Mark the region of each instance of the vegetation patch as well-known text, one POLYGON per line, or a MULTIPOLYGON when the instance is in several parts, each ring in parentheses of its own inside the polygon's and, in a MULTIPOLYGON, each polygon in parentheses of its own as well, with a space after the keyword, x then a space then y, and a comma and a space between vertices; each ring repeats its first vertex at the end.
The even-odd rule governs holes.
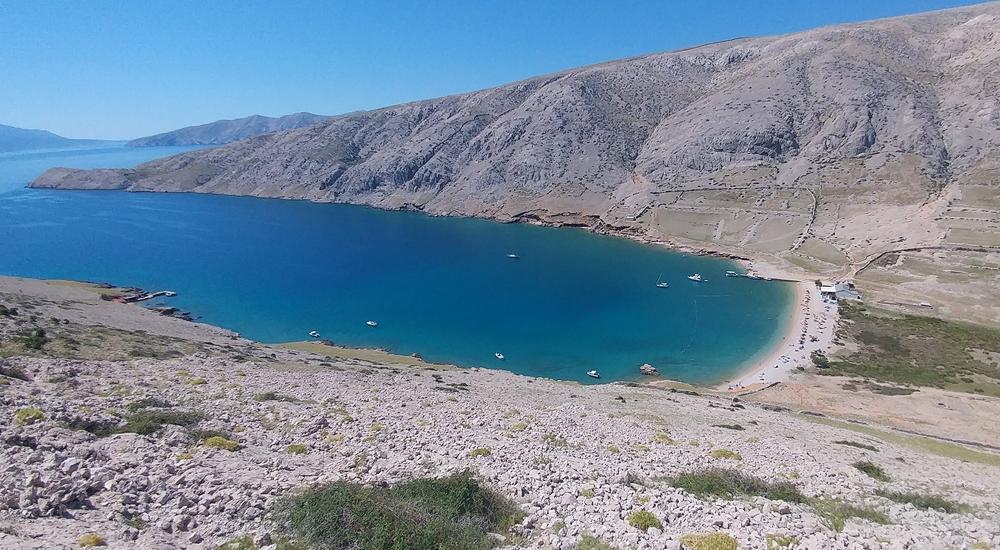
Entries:
POLYGON ((727 449, 714 449, 710 454, 713 458, 735 460, 742 460, 742 456, 738 453, 727 449))
POLYGON ((671 486, 682 489, 699 497, 717 497, 727 499, 748 496, 760 496, 773 500, 778 500, 797 503, 803 503, 808 500, 798 489, 795 485, 789 482, 770 482, 733 470, 718 468, 713 468, 696 472, 683 474, 668 480, 671 486))
POLYGON ((298 400, 294 397, 277 393, 272 391, 261 393, 254 396, 254 399, 259 402, 275 401, 284 402, 297 402, 298 400))
POLYGON ((869 461, 860 461, 853 463, 853 467, 864 473, 875 480, 886 482, 891 481, 891 477, 879 466, 869 461))
POLYGON ((309 450, 307 446, 302 444, 291 444, 286 447, 286 451, 288 454, 299 455, 307 454, 309 450))
POLYGON ((50 341, 44 329, 40 328, 21 330, 15 337, 14 340, 28 350, 40 350, 50 341))
POLYGON ((613 550, 612 546, 600 539, 588 534, 584 534, 580 539, 575 548, 575 550, 613 550))
MULTIPOLYGON (((990 363, 983 352, 1000 353, 1000 329, 927 317, 896 313, 860 304, 842 302, 839 308, 842 322, 837 337, 857 342, 858 350, 850 354, 830 360, 828 368, 818 370, 820 374, 855 376, 902 385, 928 386, 996 396, 1000 396, 1000 368, 995 362, 990 363)), ((873 389, 881 393, 898 394, 909 389, 884 386, 873 389)))
POLYGON ((684 548, 691 550, 737 550, 738 546, 737 541, 729 535, 724 533, 698 533, 685 535, 681 537, 681 542, 684 548))
POLYGON ((878 524, 890 524, 889 518, 883 513, 870 507, 853 505, 836 499, 823 499, 813 502, 813 507, 818 515, 832 528, 838 532, 842 531, 848 519, 855 518, 866 520, 878 524))
POLYGON ((744 427, 738 424, 717 424, 712 426, 715 427, 738 431, 743 431, 744 427))
POLYGON ((972 508, 968 505, 957 503, 936 495, 928 495, 917 493, 896 492, 881 490, 877 490, 877 495, 888 499, 898 503, 910 504, 919 509, 926 510, 936 510, 951 514, 958 513, 966 513, 972 511, 972 508))
POLYGON ((633 527, 643 531, 646 531, 651 528, 662 529, 662 522, 654 515, 650 512, 645 510, 639 510, 631 513, 627 518, 628 523, 633 527))
POLYGON ((240 449, 240 444, 237 442, 221 436, 212 436, 203 441, 204 446, 210 448, 219 449, 231 452, 236 451, 240 449))
POLYGON ((487 534, 491 532, 503 533, 520 520, 522 514, 516 505, 482 485, 467 471, 439 479, 418 479, 387 487, 368 487, 346 482, 339 482, 302 491, 279 502, 274 517, 281 529, 310 548, 352 548, 360 550, 419 548, 442 550, 487 549, 494 547, 495 541, 487 534))
POLYGON ((125 407, 131 412, 136 412, 143 409, 152 408, 171 408, 175 406, 171 403, 155 397, 146 397, 130 403, 125 407))
POLYGON ((106 539, 101 535, 94 533, 89 533, 82 536, 78 539, 78 546, 86 548, 90 547, 105 546, 106 544, 106 539))
POLYGON ((194 412, 180 411, 141 410, 126 417, 126 424, 115 430, 116 433, 134 433, 142 435, 149 435, 158 431, 165 425, 175 425, 183 427, 193 426, 203 419, 203 415, 194 412))
POLYGON ((14 415, 14 420, 15 424, 23 426, 43 421, 45 420, 45 416, 42 410, 36 407, 25 407, 17 410, 14 415))
POLYGON ((870 451, 875 452, 879 451, 877 447, 863 443, 847 440, 839 440, 833 442, 836 444, 853 447, 870 451))
POLYGON ((24 381, 28 381, 30 379, 25 372, 19 367, 9 365, 4 362, 0 361, 0 375, 10 378, 24 381))
POLYGON ((781 550, 791 548, 798 543, 800 537, 792 535, 772 534, 768 534, 766 537, 766 546, 767 550, 781 550))
POLYGON ((486 447, 482 447, 480 448, 476 448, 469 452, 468 456, 471 458, 475 458, 488 456, 492 455, 491 449, 486 447))

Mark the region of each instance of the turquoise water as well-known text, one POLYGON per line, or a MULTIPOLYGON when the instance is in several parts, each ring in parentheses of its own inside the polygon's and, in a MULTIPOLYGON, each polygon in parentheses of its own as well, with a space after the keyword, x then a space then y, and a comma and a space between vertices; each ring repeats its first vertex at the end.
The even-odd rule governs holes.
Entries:
MULTIPOLYGON (((505 369, 519 373, 587 382, 586 370, 600 370, 603 382, 636 378, 639 364, 649 361, 668 377, 699 383, 723 381, 778 339, 792 304, 792 290, 782 283, 724 277, 733 264, 716 258, 688 256, 618 238, 599 236, 575 229, 558 229, 377 210, 355 206, 192 194, 140 194, 112 191, 55 191, 18 189, 0 194, 0 274, 88 280, 179 291, 168 303, 194 313, 202 321, 223 326, 264 342, 304 340, 311 329, 344 345, 385 348, 403 354, 419 352, 426 360, 505 369), (700 272, 709 282, 700 284, 685 279, 689 273, 700 272), (669 289, 654 286, 661 274, 669 289), (368 319, 378 320, 378 329, 365 326, 368 319), (494 358, 495 351, 507 356, 503 363, 494 358), (506 258, 513 251, 520 259, 506 258)), ((0 158, 0 182, 12 180, 19 168, 0 158)), ((72 164, 72 159, 49 156, 50 165, 72 164)))

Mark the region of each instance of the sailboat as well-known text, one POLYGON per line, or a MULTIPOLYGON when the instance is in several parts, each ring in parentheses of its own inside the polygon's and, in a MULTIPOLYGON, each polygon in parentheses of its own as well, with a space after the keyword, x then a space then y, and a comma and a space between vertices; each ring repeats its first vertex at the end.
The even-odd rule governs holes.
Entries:
POLYGON ((669 288, 669 283, 665 281, 660 282, 662 281, 660 279, 662 275, 662 273, 661 272, 657 279, 656 286, 659 288, 669 288))

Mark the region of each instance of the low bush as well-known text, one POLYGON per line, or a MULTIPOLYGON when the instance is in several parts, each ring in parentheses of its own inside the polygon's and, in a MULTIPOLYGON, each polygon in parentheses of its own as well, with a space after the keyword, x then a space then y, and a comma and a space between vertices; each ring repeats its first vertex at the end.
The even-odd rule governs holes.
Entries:
POLYGON ((738 453, 727 449, 718 449, 711 451, 710 455, 714 458, 736 460, 742 460, 742 456, 738 453))
POLYGON ((870 451, 875 452, 879 451, 877 447, 863 443, 853 441, 845 440, 834 441, 835 445, 836 444, 853 447, 870 451))
POLYGON ((613 550, 612 546, 598 538, 591 535, 586 534, 581 537, 574 550, 613 550))
POLYGON ((116 433, 134 433, 142 435, 149 435, 155 433, 165 425, 175 425, 183 427, 193 426, 203 419, 203 415, 194 412, 176 411, 141 410, 126 417, 126 424, 117 429, 116 433))
POLYGON ((34 407, 25 407, 17 410, 14 415, 14 422, 18 425, 26 425, 45 420, 45 415, 41 409, 34 407))
POLYGON ((839 532, 843 530, 847 520, 851 518, 858 518, 880 524, 889 524, 890 522, 887 516, 883 513, 870 507, 853 505, 839 500, 831 499, 821 499, 812 503, 814 510, 830 527, 839 532))
POLYGON ((872 478, 879 481, 887 482, 891 480, 891 477, 879 466, 871 462, 865 461, 859 461, 852 464, 855 468, 872 478))
POLYGON ((645 531, 651 528, 662 529, 662 522, 654 515, 650 512, 645 510, 639 510, 631 513, 627 518, 629 525, 640 530, 645 531))
POLYGON ((46 334, 45 330, 41 328, 37 328, 33 329, 20 331, 14 339, 29 350, 39 350, 50 341, 46 334))
POLYGON ((89 533, 80 537, 78 541, 78 546, 86 548, 91 547, 102 546, 106 546, 106 539, 101 535, 94 533, 89 533))
POLYGON ((493 453, 490 448, 482 447, 480 448, 476 448, 469 452, 468 456, 471 458, 475 458, 489 456, 493 453))
POLYGON ((231 452, 236 451, 240 449, 240 445, 238 442, 219 436, 212 436, 203 441, 204 446, 211 448, 225 450, 231 452))
POLYGON ((259 402, 275 401, 286 402, 297 402, 298 400, 293 397, 277 393, 273 391, 269 391, 257 395, 253 398, 259 402))
POLYGON ((897 492, 878 490, 877 495, 888 499, 898 503, 910 504, 919 509, 926 510, 936 510, 951 514, 968 512, 972 509, 969 506, 951 501, 939 496, 914 493, 897 492))
POLYGON ((793 535, 767 534, 766 539, 766 550, 781 550, 794 547, 799 542, 799 537, 793 535))
POLYGON ((0 316, 7 317, 12 317, 18 315, 18 310, 15 308, 11 308, 7 306, 0 304, 0 316))
POLYGON ((729 535, 724 533, 696 533, 682 536, 681 542, 685 549, 692 550, 737 550, 738 546, 737 541, 729 535))
POLYGON ((291 444, 286 447, 286 452, 289 454, 298 455, 307 454, 309 450, 307 446, 302 444, 291 444))
POLYGON ((780 500, 788 502, 803 503, 808 500, 791 482, 770 482, 733 470, 718 468, 713 468, 695 472, 683 474, 669 479, 670 486, 684 490, 699 497, 711 496, 728 499, 744 496, 761 496, 773 500, 780 500))
POLYGON ((162 399, 154 397, 146 397, 130 403, 125 407, 131 412, 136 412, 143 409, 150 408, 173 408, 173 404, 162 399))
POLYGON ((484 487, 467 471, 439 479, 418 479, 386 487, 371 487, 345 482, 310 488, 286 498, 276 505, 274 517, 280 529, 293 538, 312 548, 351 548, 360 550, 395 549, 475 550, 492 548, 495 544, 488 532, 505 532, 520 520, 521 512, 512 502, 484 487))

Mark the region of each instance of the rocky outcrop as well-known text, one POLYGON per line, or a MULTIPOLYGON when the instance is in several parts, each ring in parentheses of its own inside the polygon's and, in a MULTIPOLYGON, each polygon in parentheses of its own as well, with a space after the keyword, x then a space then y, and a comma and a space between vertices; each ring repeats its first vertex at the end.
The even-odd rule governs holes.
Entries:
POLYGON ((107 187, 133 190, 181 191, 296 198, 366 204, 387 208, 414 208, 436 213, 510 218, 531 210, 601 216, 627 198, 633 209, 655 203, 655 193, 677 189, 734 185, 814 185, 820 188, 847 188, 858 183, 895 185, 893 173, 913 174, 906 187, 938 188, 958 177, 977 179, 1000 150, 1000 126, 996 125, 1000 5, 990 4, 915 16, 826 28, 785 36, 738 40, 586 67, 475 92, 340 116, 316 125, 150 162, 132 172, 49 171, 33 183, 33 187, 107 187))

